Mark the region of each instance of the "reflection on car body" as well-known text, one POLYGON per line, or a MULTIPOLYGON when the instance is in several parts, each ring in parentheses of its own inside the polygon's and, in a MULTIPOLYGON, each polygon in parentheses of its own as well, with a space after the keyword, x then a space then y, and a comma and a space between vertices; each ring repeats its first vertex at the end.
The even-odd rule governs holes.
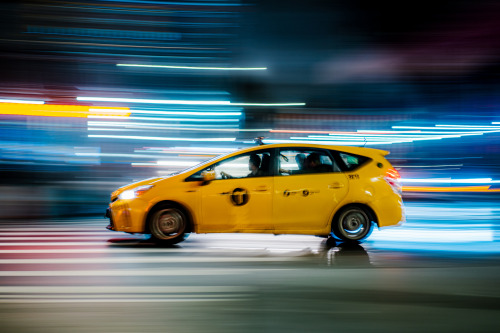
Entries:
POLYGON ((107 215, 110 219, 109 229, 122 232, 151 234, 154 240, 168 244, 179 243, 189 233, 217 233, 240 232, 286 234, 307 234, 327 237, 331 234, 345 241, 360 241, 368 237, 374 225, 380 228, 401 224, 405 218, 398 173, 384 157, 388 151, 366 148, 301 144, 274 144, 252 147, 221 156, 171 176, 149 179, 125 186, 112 193, 107 215))

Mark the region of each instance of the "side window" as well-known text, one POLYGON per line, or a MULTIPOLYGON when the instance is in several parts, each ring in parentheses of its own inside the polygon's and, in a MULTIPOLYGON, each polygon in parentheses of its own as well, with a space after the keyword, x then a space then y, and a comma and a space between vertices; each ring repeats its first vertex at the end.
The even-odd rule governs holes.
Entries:
POLYGON ((203 169, 189 177, 188 181, 193 180, 202 180, 202 172, 212 170, 216 172, 216 179, 231 179, 236 178, 261 177, 271 175, 270 161, 271 157, 270 152, 260 152, 258 153, 249 153, 240 155, 223 160, 203 169))
POLYGON ((281 150, 279 157, 279 175, 287 175, 308 174, 315 173, 340 172, 339 168, 328 152, 322 150, 300 149, 292 149, 288 150, 281 150))
POLYGON ((356 169, 362 165, 370 159, 366 157, 358 155, 345 153, 343 152, 339 152, 339 155, 349 171, 356 169))

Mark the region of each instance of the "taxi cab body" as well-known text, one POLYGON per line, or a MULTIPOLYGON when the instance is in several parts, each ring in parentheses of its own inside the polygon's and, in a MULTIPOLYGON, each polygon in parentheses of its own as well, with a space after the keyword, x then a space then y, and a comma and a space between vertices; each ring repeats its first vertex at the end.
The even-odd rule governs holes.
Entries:
POLYGON ((183 240, 187 233, 233 233, 237 232, 287 234, 307 234, 327 237, 331 235, 346 241, 360 241, 368 237, 374 224, 380 228, 401 224, 405 219, 398 173, 384 157, 388 151, 367 148, 302 144, 271 144, 252 147, 217 157, 199 165, 170 176, 149 179, 125 186, 112 193, 111 200, 106 216, 110 218, 108 229, 121 232, 151 234, 152 238, 161 243, 174 244, 183 240))

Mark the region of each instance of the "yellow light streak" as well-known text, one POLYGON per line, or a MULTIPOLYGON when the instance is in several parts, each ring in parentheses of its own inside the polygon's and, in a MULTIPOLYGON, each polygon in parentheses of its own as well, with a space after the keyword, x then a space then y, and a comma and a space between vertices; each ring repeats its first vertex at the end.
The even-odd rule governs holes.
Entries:
POLYGON ((86 118, 90 115, 107 116, 115 116, 128 117, 131 113, 128 107, 111 107, 72 105, 56 105, 46 104, 40 105, 16 103, 0 103, 0 114, 7 115, 43 116, 50 117, 67 117, 86 118))

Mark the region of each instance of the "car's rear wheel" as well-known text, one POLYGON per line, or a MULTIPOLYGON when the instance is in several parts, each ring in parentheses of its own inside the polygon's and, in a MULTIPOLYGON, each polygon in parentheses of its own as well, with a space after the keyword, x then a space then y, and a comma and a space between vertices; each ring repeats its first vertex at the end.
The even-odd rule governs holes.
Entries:
POLYGON ((148 222, 149 230, 151 233, 151 239, 156 242, 165 245, 170 245, 178 243, 184 240, 188 222, 186 215, 181 209, 171 205, 162 205, 154 209, 154 210, 151 214, 148 222))
POLYGON ((344 208, 337 214, 332 223, 332 231, 335 236, 345 241, 361 241, 370 235, 373 227, 372 219, 368 211, 358 206, 349 206, 344 208))

